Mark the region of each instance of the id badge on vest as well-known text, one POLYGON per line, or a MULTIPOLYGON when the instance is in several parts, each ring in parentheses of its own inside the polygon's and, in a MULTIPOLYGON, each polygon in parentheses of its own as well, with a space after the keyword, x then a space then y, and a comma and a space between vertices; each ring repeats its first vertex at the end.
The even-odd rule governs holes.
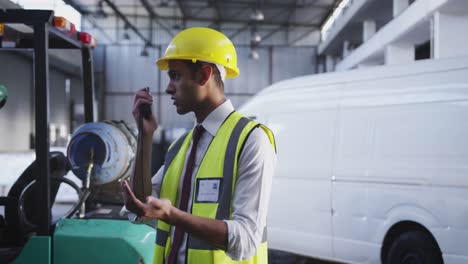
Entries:
POLYGON ((197 179, 197 184, 196 199, 195 199, 197 203, 217 203, 219 199, 221 187, 222 185, 222 179, 220 178, 199 178, 201 179, 197 179))

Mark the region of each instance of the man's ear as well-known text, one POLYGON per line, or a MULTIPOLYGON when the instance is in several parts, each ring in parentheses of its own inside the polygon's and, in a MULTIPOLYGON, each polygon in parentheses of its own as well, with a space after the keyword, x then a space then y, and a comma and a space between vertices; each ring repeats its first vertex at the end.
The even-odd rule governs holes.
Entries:
POLYGON ((206 84, 212 75, 213 74, 213 70, 211 66, 207 64, 204 64, 201 68, 199 76, 198 84, 203 86, 204 85, 206 84))

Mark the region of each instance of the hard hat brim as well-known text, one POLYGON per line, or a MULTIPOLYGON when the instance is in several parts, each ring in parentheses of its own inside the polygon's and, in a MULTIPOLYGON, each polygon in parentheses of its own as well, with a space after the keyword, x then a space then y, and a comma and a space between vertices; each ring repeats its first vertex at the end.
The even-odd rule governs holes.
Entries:
MULTIPOLYGON (((198 60, 216 64, 216 62, 210 61, 205 60, 207 59, 187 58, 187 56, 167 56, 157 60, 156 63, 159 69, 162 70, 168 70, 168 61, 171 60, 183 60, 198 61, 198 60)), ((233 68, 234 67, 228 67, 224 65, 223 66, 225 67, 226 71, 226 78, 234 78, 238 76, 239 76, 239 70, 237 67, 233 68)))

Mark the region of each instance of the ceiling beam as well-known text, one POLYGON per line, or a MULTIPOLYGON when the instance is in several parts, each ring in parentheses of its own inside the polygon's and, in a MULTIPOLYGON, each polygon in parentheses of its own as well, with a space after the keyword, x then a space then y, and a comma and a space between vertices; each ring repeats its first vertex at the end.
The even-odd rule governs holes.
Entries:
POLYGON ((113 3, 109 0, 102 0, 108 4, 111 9, 115 12, 115 14, 123 20, 129 28, 133 30, 145 43, 145 45, 149 46, 153 46, 152 40, 147 39, 128 19, 126 15, 125 15, 116 7, 114 3, 113 3))
POLYGON ((223 17, 222 7, 221 5, 221 1, 219 0, 214 0, 215 8, 216 6, 217 17, 218 21, 221 21, 223 17))
MULTIPOLYGON (((234 18, 241 14, 245 14, 246 10, 241 9, 237 12, 234 12, 236 13, 230 15, 231 19, 233 16, 234 18)), ((221 27, 221 23, 224 21, 219 22, 221 21, 217 21, 219 20, 213 22, 207 27, 211 27, 209 28, 216 26, 219 28, 221 27)), ((248 22, 247 25, 248 27, 248 22)))
POLYGON ((77 11, 84 16, 84 17, 93 27, 97 29, 108 39, 112 42, 113 42, 112 36, 111 38, 104 29, 99 26, 96 22, 91 20, 89 15, 93 14, 92 13, 91 11, 84 8, 73 0, 63 0, 64 3, 71 6, 73 8, 77 11))
MULTIPOLYGON (((231 39, 233 38, 248 28, 252 25, 255 24, 256 27, 260 22, 261 21, 250 21, 245 24, 245 25, 240 28, 235 32, 229 36, 229 39, 231 39)), ((284 10, 280 10, 280 11, 276 13, 271 17, 274 18, 280 16, 286 11, 284 10)), ((286 23, 282 24, 284 25, 279 25, 280 27, 285 26, 286 26, 286 23)))
POLYGON ((303 39, 304 39, 312 33, 314 31, 318 29, 310 29, 308 30, 295 39, 291 41, 288 42, 288 45, 291 46, 303 39))
MULTIPOLYGON (((243 29, 243 30, 247 30, 249 26, 252 26, 249 24, 245 24, 240 27, 232 26, 227 27, 227 26, 222 27, 221 30, 226 30, 231 31, 233 32, 229 34, 234 34, 235 31, 243 29)), ((264 27, 256 25, 259 32, 263 32, 271 30, 276 28, 279 27, 287 28, 287 25, 272 26, 264 27)), ((110 25, 103 26, 99 26, 104 30, 115 30, 118 28, 122 30, 123 26, 113 26, 109 24, 110 25)), ((148 30, 151 28, 147 25, 143 26, 143 25, 138 27, 139 30, 148 30)), ((311 29, 313 28, 307 27, 298 27, 298 29, 305 30, 311 29)), ((154 25, 153 24, 153 28, 155 31, 161 29, 154 25)), ((314 28, 313 29, 317 30, 320 28, 314 28)), ((230 37, 231 35, 227 36, 230 37)))
MULTIPOLYGON (((331 4, 318 4, 314 3, 310 4, 297 3, 295 7, 296 8, 312 8, 329 10, 334 8, 336 4, 337 3, 331 4)), ((251 1, 229 0, 224 0, 222 1, 224 5, 239 6, 243 6, 256 7, 255 2, 250 0, 251 1)), ((271 2, 266 3, 268 4, 264 4, 260 7, 263 9, 272 8, 282 8, 282 9, 291 7, 291 4, 288 4, 287 1, 282 1, 287 3, 271 2)), ((187 0, 186 3, 189 4, 190 2, 195 3, 205 3, 208 1, 206 0, 187 0)), ((191 5, 186 5, 189 6, 191 5)))
POLYGON ((240 28, 236 31, 227 37, 232 41, 234 37, 235 37, 241 33, 248 28, 249 28, 250 24, 249 26, 249 23, 247 23, 242 27, 240 28))
POLYGON ((323 16, 323 18, 321 22, 321 25, 323 25, 331 16, 335 10, 339 5, 341 1, 339 0, 335 0, 334 4, 332 5, 325 16, 323 16))
POLYGON ((291 23, 291 20, 296 10, 296 5, 297 7, 298 0, 295 0, 294 3, 294 5, 291 5, 291 6, 289 10, 287 19, 288 23, 291 23))
MULTIPOLYGON (((319 28, 322 24, 293 22, 288 24, 287 21, 268 21, 268 18, 263 21, 259 21, 255 23, 258 25, 262 25, 281 26, 286 26, 288 25, 292 27, 310 27, 319 28)), ((220 22, 222 23, 243 24, 250 23, 250 20, 235 18, 227 18, 229 19, 224 19, 220 22)), ((213 22, 213 19, 209 18, 195 17, 187 17, 184 19, 196 22, 213 22)), ((178 16, 159 16, 159 19, 164 20, 179 20, 182 18, 178 16)), ((136 17, 140 19, 145 17, 140 15, 127 15, 127 17, 132 18, 136 17)), ((282 10, 278 13, 282 13, 286 10, 282 10)))
POLYGON ((189 17, 189 15, 186 9, 185 8, 184 4, 182 4, 183 0, 176 0, 176 2, 180 11, 182 15, 182 19, 184 20, 188 15, 189 17))
MULTIPOLYGON (((90 16, 85 16, 84 18, 95 28, 99 30, 110 42, 114 42, 114 40, 107 32, 94 21, 91 20, 92 17, 90 16)), ((116 40, 115 40, 116 43, 118 41, 116 40)), ((83 27, 82 30, 84 30, 83 27)))
MULTIPOLYGON (((294 41, 289 41, 289 36, 288 39, 288 45, 292 45, 305 38, 309 35, 314 31, 318 29, 312 29, 312 28, 308 30, 300 36, 293 40, 294 41)), ((317 18, 317 17, 316 15, 313 19, 317 18)))
POLYGON ((287 30, 287 34, 286 36, 288 42, 289 40, 290 32, 290 28, 289 24, 290 24, 292 19, 294 16, 296 10, 295 6, 297 6, 298 0, 295 0, 294 3, 289 10, 287 17, 287 21, 288 25, 287 30))
POLYGON ((153 20, 162 28, 172 37, 174 36, 170 29, 159 21, 159 17, 156 13, 153 8, 149 3, 148 0, 140 0, 140 1, 145 8, 149 14, 151 18, 151 20, 153 20))
MULTIPOLYGON (((293 7, 297 9, 312 8, 317 9, 323 11, 332 11, 336 6, 336 4, 331 4, 327 5, 321 4, 303 4, 299 3, 293 7)), ((222 0, 223 5, 235 8, 239 8, 244 9, 251 8, 249 9, 255 8, 254 2, 248 2, 226 1, 222 0)), ((291 6, 291 4, 283 3, 269 3, 262 6, 262 10, 279 9, 289 9, 291 6)), ((183 2, 184 9, 208 8, 208 6, 202 6, 198 4, 192 4, 197 1, 192 1, 176 0, 176 2, 183 2)), ((129 8, 134 7, 134 4, 117 4, 122 8, 129 8)), ((98 4, 84 4, 80 6, 91 8, 96 7, 98 4)), ((174 8, 178 9, 180 7, 177 5, 173 6, 165 7, 166 8, 174 8)), ((156 4, 149 4, 153 8, 160 7, 156 4)), ((200 2, 206 3, 208 0, 204 0, 200 2)))
POLYGON ((86 9, 77 3, 73 0, 63 0, 64 3, 71 6, 72 7, 76 10, 83 15, 87 15, 93 13, 90 10, 86 9))
POLYGON ((271 30, 271 31, 266 34, 262 36, 261 37, 261 42, 263 42, 274 35, 276 33, 282 30, 287 29, 287 26, 280 26, 276 28, 271 30))
POLYGON ((150 18, 149 25, 149 38, 152 42, 153 38, 153 30, 154 32, 153 27, 153 21, 155 20, 151 19, 150 18))

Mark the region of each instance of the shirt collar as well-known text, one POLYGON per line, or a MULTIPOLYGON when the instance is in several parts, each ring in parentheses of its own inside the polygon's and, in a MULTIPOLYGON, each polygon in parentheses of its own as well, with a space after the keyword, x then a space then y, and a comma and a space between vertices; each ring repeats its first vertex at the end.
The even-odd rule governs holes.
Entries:
POLYGON ((208 115, 201 124, 205 129, 208 132, 214 137, 219 129, 220 127, 228 116, 234 111, 234 107, 229 99, 228 99, 216 108, 210 113, 208 115))

